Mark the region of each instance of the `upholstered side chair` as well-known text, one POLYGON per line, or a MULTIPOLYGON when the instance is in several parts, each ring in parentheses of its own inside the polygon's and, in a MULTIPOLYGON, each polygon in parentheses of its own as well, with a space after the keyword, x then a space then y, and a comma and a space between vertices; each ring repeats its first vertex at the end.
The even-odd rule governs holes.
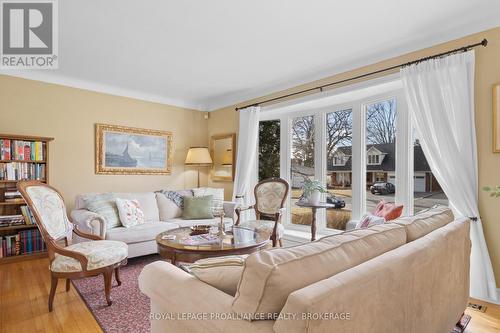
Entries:
POLYGON ((58 191, 52 187, 37 181, 19 181, 17 187, 21 194, 26 201, 35 219, 36 223, 47 246, 50 263, 49 268, 51 276, 51 286, 48 303, 49 311, 52 311, 54 298, 59 278, 66 279, 66 291, 70 291, 70 280, 104 274, 105 295, 108 306, 112 304, 110 295, 113 271, 118 285, 121 285, 119 274, 119 268, 127 263, 128 248, 125 243, 116 241, 102 240, 99 236, 87 234, 78 230, 68 218, 65 205, 62 197, 58 191), (73 233, 83 238, 90 240, 75 244, 70 244, 73 233))
POLYGON ((238 207, 236 210, 237 220, 235 224, 242 227, 253 229, 259 232, 268 233, 274 248, 278 243, 282 247, 282 239, 284 232, 284 227, 280 220, 282 216, 289 189, 289 185, 286 180, 279 178, 271 178, 260 181, 254 188, 255 204, 248 207, 238 207), (255 209, 256 220, 244 221, 240 221, 241 217, 241 212, 250 209, 255 209))

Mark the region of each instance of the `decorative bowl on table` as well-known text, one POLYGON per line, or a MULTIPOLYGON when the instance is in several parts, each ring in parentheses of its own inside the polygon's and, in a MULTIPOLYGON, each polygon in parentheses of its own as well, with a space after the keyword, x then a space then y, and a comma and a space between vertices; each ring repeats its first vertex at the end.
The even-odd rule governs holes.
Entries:
POLYGON ((209 233, 211 226, 209 225, 196 225, 190 227, 191 231, 190 235, 196 235, 205 234, 209 233))

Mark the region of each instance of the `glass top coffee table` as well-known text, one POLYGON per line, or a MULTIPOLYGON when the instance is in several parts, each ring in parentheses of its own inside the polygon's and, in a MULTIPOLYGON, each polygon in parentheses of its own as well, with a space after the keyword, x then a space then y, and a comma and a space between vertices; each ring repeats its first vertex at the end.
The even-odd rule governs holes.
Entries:
POLYGON ((230 255, 249 254, 270 247, 270 242, 269 238, 250 229, 234 226, 228 231, 226 231, 226 235, 219 237, 211 243, 207 244, 187 244, 191 235, 192 231, 189 227, 178 228, 163 232, 157 235, 156 240, 158 248, 158 252, 163 258, 171 260, 171 263, 175 265, 179 262, 193 262, 199 259, 211 257, 230 255))

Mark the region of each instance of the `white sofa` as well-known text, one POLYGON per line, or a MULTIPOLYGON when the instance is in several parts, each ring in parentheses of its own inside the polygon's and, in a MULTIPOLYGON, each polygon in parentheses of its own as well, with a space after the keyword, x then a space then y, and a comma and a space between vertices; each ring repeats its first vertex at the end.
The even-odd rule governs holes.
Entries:
POLYGON ((231 295, 166 262, 158 261, 145 266, 139 277, 139 288, 151 299, 151 332, 158 332, 205 332, 344 333, 391 333, 410 332, 441 333, 450 332, 461 317, 469 299, 470 221, 466 218, 455 218, 449 209, 436 208, 412 217, 401 218, 392 223, 347 232, 289 248, 274 248, 249 255, 241 267, 241 273, 233 282, 237 285, 236 294, 231 295), (266 320, 246 320, 251 317, 266 320))
MULTIPOLYGON (((128 258, 157 253, 157 246, 155 238, 159 233, 169 230, 181 227, 186 227, 201 224, 210 224, 215 225, 219 223, 219 218, 204 220, 186 220, 178 216, 181 211, 173 204, 166 202, 164 194, 152 192, 132 192, 130 193, 114 193, 116 197, 126 199, 137 199, 144 213, 146 222, 147 223, 127 228, 121 226, 109 229, 106 228, 106 223, 105 219, 97 214, 86 209, 83 198, 93 194, 91 193, 83 194, 76 196, 75 208, 71 213, 72 220, 78 227, 82 231, 100 236, 108 240, 113 240, 122 241, 128 244, 128 258)), ((236 207, 236 203, 224 201, 223 205, 225 214, 225 224, 229 225, 233 224, 234 211, 236 207)), ((82 240, 77 238, 73 242, 78 242, 82 240)))

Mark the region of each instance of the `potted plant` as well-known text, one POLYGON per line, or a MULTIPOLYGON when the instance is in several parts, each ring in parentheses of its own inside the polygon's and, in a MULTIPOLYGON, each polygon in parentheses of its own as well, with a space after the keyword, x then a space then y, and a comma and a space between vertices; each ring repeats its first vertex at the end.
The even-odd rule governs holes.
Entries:
POLYGON ((318 205, 320 200, 321 194, 322 193, 327 193, 327 189, 323 186, 319 180, 312 180, 306 177, 302 188, 303 190, 303 197, 307 199, 308 203, 312 205, 318 205))

